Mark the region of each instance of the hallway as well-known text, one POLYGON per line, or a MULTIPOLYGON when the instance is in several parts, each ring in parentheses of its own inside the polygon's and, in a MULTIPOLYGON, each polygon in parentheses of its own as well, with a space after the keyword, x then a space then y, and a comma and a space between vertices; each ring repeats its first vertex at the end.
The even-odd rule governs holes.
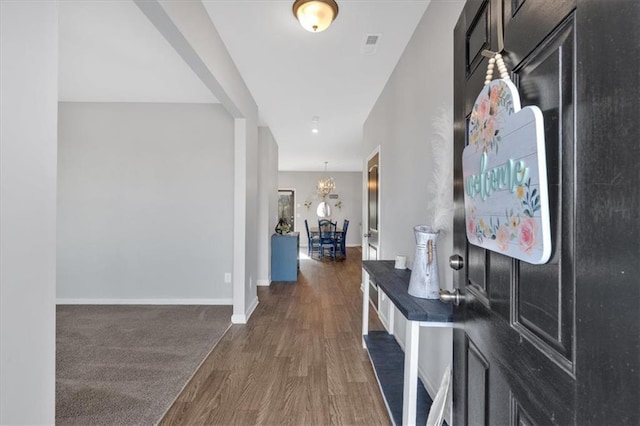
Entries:
MULTIPOLYGON (((233 325, 204 362, 163 419, 162 424, 232 424, 243 425, 262 424, 283 425, 368 424, 389 424, 388 415, 366 352, 361 345, 361 252, 359 248, 348 248, 347 260, 335 262, 329 261, 301 260, 298 281, 294 284, 278 283, 258 288, 259 304, 247 325, 233 325)), ((371 329, 382 329, 374 311, 371 317, 371 329)))

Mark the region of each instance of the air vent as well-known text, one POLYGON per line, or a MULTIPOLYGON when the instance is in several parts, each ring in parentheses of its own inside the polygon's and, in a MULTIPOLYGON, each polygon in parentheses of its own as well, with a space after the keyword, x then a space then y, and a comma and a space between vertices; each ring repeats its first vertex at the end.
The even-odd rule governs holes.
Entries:
POLYGON ((362 54, 367 55, 371 55, 376 54, 379 43, 381 35, 379 34, 366 34, 364 40, 360 50, 362 54))

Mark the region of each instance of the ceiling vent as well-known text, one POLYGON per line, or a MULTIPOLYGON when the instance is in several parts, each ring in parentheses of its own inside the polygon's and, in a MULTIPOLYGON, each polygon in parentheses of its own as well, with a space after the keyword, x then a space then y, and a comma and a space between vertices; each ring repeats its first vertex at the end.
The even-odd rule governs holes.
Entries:
POLYGON ((360 50, 362 54, 367 55, 372 55, 376 53, 378 48, 379 43, 381 36, 380 34, 366 34, 362 45, 360 50))

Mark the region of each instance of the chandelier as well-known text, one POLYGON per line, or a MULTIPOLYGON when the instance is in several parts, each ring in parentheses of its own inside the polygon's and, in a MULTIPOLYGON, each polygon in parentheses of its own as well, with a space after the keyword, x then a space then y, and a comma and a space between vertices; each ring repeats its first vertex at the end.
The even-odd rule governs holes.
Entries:
POLYGON ((323 197, 325 197, 335 190, 335 182, 333 178, 328 175, 327 170, 327 166, 328 162, 325 161, 325 173, 326 177, 318 180, 317 186, 317 190, 319 194, 323 197))

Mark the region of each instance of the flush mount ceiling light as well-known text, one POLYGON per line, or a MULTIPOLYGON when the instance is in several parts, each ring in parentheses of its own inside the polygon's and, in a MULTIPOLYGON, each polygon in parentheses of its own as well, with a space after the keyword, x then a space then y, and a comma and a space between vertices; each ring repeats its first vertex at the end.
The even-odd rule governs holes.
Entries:
POLYGON ((311 32, 320 32, 329 27, 338 14, 338 6, 335 0, 296 0, 293 5, 293 13, 300 23, 302 27, 311 32))
POLYGON ((312 130, 311 128, 312 133, 317 134, 319 131, 318 125, 319 119, 319 117, 318 116, 314 116, 312 119, 312 130))

